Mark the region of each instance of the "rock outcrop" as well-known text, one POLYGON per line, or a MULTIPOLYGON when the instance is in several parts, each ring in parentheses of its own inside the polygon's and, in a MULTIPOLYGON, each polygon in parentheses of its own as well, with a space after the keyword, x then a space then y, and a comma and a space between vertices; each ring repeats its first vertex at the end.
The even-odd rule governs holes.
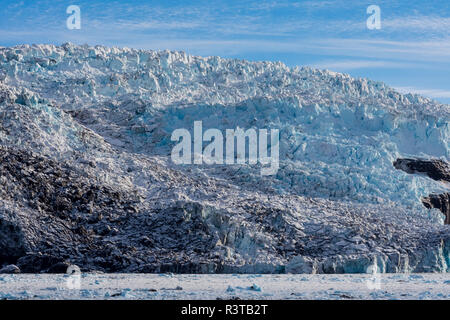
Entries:
POLYGON ((404 158, 402 159, 397 159, 394 163, 394 167, 398 169, 406 172, 412 174, 424 174, 434 180, 439 181, 444 181, 450 183, 450 168, 449 164, 442 160, 438 159, 425 160, 419 159, 410 159, 404 158))
POLYGON ((422 201, 425 206, 426 207, 430 209, 433 208, 439 209, 445 216, 445 224, 450 224, 450 193, 446 193, 442 194, 431 194, 427 197, 423 197, 422 201))
MULTIPOLYGON (((434 180, 445 182, 450 184, 450 166, 444 161, 436 159, 429 160, 413 159, 397 159, 394 163, 395 168, 399 169, 411 174, 423 174, 434 180)), ((444 224, 450 224, 450 193, 444 193, 442 194, 431 194, 427 197, 422 198, 422 202, 426 208, 430 209, 435 208, 440 210, 445 216, 444 224)))

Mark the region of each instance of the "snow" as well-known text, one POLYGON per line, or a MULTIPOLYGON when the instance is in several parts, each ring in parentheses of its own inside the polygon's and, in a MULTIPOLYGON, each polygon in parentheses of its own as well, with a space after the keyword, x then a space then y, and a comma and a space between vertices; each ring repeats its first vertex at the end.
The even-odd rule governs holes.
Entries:
POLYGON ((346 300, 350 299, 387 300, 407 299, 411 300, 425 300, 429 299, 446 300, 450 299, 450 291, 448 277, 443 274, 385 274, 371 275, 367 274, 337 275, 172 275, 163 276, 152 274, 83 274, 80 289, 70 289, 66 287, 67 276, 61 275, 42 274, 40 275, 16 275, 8 276, 9 281, 5 283, 0 280, 0 299, 14 300, 27 299, 60 299, 125 300, 129 299, 138 300, 160 300, 173 299, 186 300, 237 299, 280 299, 293 300, 302 299, 346 300), (370 283, 379 281, 379 287, 371 287, 370 283))

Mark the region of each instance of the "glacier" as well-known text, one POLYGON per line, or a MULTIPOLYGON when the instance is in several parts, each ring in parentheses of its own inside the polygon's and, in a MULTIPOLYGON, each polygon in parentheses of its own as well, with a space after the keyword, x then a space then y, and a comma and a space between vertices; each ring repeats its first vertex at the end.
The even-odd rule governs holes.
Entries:
MULTIPOLYGON (((6 192, 2 199, 0 220, 16 226, 23 236, 21 253, 4 257, 5 262, 30 261, 50 255, 56 261, 70 261, 83 267, 110 271, 155 272, 166 270, 185 272, 277 272, 306 273, 363 272, 375 262, 383 272, 421 271, 447 271, 450 267, 450 234, 440 211, 426 209, 420 200, 431 193, 448 192, 448 184, 398 170, 392 164, 399 158, 440 159, 450 163, 450 106, 413 94, 402 94, 382 83, 330 71, 303 67, 290 68, 280 62, 252 62, 243 60, 192 56, 182 52, 67 45, 24 45, 0 49, 0 142, 7 158, 34 160, 39 155, 51 170, 63 164, 112 194, 120 194, 119 203, 130 203, 132 215, 124 204, 116 210, 96 201, 67 209, 45 209, 45 214, 71 230, 82 224, 95 244, 95 250, 81 240, 74 241, 72 251, 42 246, 38 237, 56 241, 37 219, 35 227, 27 226, 20 208, 35 218, 36 209, 6 192), (280 135, 280 168, 275 176, 260 176, 260 165, 176 165, 170 161, 171 133, 177 128, 192 130, 194 121, 202 121, 204 129, 251 128, 279 129, 280 135), (115 252, 113 261, 103 253, 95 260, 94 252, 115 252), (92 220, 99 209, 106 218, 92 220), (33 229, 41 230, 39 237, 33 229)), ((0 238, 0 245, 13 252, 10 242, 0 238)), ((3 172, 2 181, 7 184, 9 175, 3 172)), ((8 172, 17 179, 25 179, 22 175, 8 172)), ((34 172, 32 180, 39 179, 39 172, 34 172)), ((63 183, 70 186, 75 183, 69 179, 63 183)), ((26 194, 34 204, 33 195, 26 194)))

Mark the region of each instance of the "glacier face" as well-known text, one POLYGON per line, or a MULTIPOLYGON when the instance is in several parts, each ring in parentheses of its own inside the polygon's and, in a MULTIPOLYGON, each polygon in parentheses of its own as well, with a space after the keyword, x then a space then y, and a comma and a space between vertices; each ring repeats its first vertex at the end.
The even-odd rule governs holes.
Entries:
MULTIPOLYGON (((194 120, 202 120, 205 128, 279 128, 281 135, 281 168, 276 177, 265 182, 279 191, 315 197, 340 198, 376 203, 394 201, 421 210, 420 197, 446 188, 420 177, 411 177, 394 169, 391 163, 400 157, 417 157, 450 159, 450 108, 416 95, 402 95, 383 84, 364 79, 353 79, 347 75, 307 68, 289 68, 280 63, 231 60, 218 57, 194 57, 181 52, 160 52, 113 48, 66 45, 60 46, 24 46, 0 51, 1 67, 5 85, 29 89, 48 101, 53 102, 64 110, 75 113, 75 118, 117 146, 124 146, 131 151, 167 156, 170 151, 170 133, 177 128, 192 128, 194 120)), ((260 180, 245 167, 241 173, 256 181, 260 180)))
MULTIPOLYGON (((218 208, 213 221, 208 220, 209 209, 200 209, 202 218, 219 240, 214 250, 221 259, 233 261, 225 270, 236 271, 237 265, 250 272, 272 269, 290 260, 289 255, 278 256, 274 235, 235 225, 244 223, 253 209, 231 208, 246 217, 227 225, 230 212, 220 211, 232 202, 229 194, 238 199, 257 197, 271 212, 271 196, 280 202, 278 211, 292 203, 288 213, 296 218, 286 222, 283 215, 276 228, 299 225, 293 235, 306 241, 302 250, 292 250, 292 255, 304 255, 300 269, 333 272, 360 272, 371 263, 373 252, 379 252, 384 270, 404 270, 409 263, 422 270, 446 270, 448 262, 448 244, 439 245, 427 253, 425 244, 410 250, 420 252, 416 262, 405 262, 400 251, 395 259, 390 257, 389 239, 382 245, 369 236, 380 232, 377 226, 371 226, 362 242, 357 240, 354 250, 342 255, 338 243, 362 233, 363 229, 352 234, 351 219, 344 219, 346 210, 369 216, 380 210, 382 218, 375 219, 380 225, 389 224, 389 216, 395 217, 399 233, 412 228, 418 233, 412 236, 417 241, 420 224, 427 234, 443 223, 442 215, 436 210, 426 210, 419 200, 430 193, 448 191, 448 185, 419 176, 409 175, 394 168, 393 163, 399 157, 438 158, 450 162, 450 107, 416 95, 403 95, 381 83, 337 73, 306 68, 289 68, 281 63, 234 60, 217 57, 194 57, 181 52, 162 52, 66 44, 62 46, 40 45, 0 48, 0 118, 2 122, 0 140, 3 145, 24 148, 78 166, 103 183, 127 190, 137 188, 146 200, 142 210, 154 209, 155 205, 189 212, 182 203, 191 201, 218 208), (171 131, 180 128, 192 129, 193 122, 203 120, 203 127, 224 130, 230 128, 276 128, 280 130, 280 169, 276 175, 261 177, 259 168, 247 165, 223 166, 175 166, 168 157, 173 144, 170 140, 171 131), (329 247, 324 256, 320 256, 320 245, 307 235, 328 228, 335 237, 323 243, 329 247), (343 220, 339 228, 330 226, 331 213, 323 217, 317 212, 328 209, 343 220), (315 212, 305 204, 313 197, 322 204, 315 212), (322 259, 319 267, 309 260, 322 259), (202 188, 193 187, 198 179, 202 188), (403 225, 402 219, 415 226, 403 225), (309 240, 313 248, 307 250, 309 240)), ((358 224, 360 229, 364 223, 362 219, 358 224)))

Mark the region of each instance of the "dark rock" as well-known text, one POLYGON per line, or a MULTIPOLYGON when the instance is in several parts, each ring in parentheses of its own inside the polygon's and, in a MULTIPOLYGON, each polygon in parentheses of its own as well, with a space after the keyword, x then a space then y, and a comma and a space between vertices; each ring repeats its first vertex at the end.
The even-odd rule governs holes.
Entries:
POLYGON ((66 273, 68 268, 70 265, 70 263, 66 262, 58 262, 46 270, 46 273, 53 273, 55 274, 66 273))
POLYGON ((445 181, 450 182, 450 166, 445 162, 441 160, 437 159, 428 160, 399 158, 393 164, 395 168, 406 172, 412 174, 422 173, 425 174, 432 179, 438 181, 445 181))
MULTIPOLYGON (((434 159, 430 160, 410 159, 397 159, 393 164, 395 168, 411 174, 425 174, 433 180, 440 181, 450 182, 450 166, 445 161, 434 159)), ((422 202, 426 208, 430 209, 435 208, 440 210, 445 216, 445 224, 450 224, 450 193, 445 193, 443 194, 431 194, 427 197, 422 198, 422 202)))
POLYGON ((87 177, 76 168, 57 162, 47 157, 35 155, 26 151, 0 146, 0 177, 4 177, 6 181, 14 181, 14 190, 0 189, 0 198, 8 200, 23 198, 31 207, 62 219, 70 218, 73 211, 95 214, 86 218, 91 222, 98 222, 105 216, 109 215, 109 208, 124 212, 138 212, 135 203, 139 200, 133 195, 129 195, 119 190, 115 190, 105 185, 98 183, 96 177, 87 177))
POLYGON ((422 200, 423 204, 429 209, 434 208, 438 209, 442 212, 443 212, 446 217, 445 220, 445 224, 450 224, 450 193, 446 193, 442 194, 432 194, 427 197, 424 197, 422 200))
POLYGON ((22 228, 20 227, 18 223, 14 222, 2 217, 2 213, 0 211, 0 264, 9 263, 14 263, 17 259, 25 254, 26 248, 25 250, 26 245, 22 228))
POLYGON ((159 266, 155 264, 147 264, 145 265, 139 266, 135 271, 135 272, 142 273, 158 273, 159 271, 159 266))
POLYGON ((105 224, 101 224, 95 228, 96 233, 99 235, 103 236, 107 235, 111 232, 111 228, 110 226, 105 224))
POLYGON ((8 265, 0 269, 0 274, 17 274, 21 272, 20 268, 15 265, 8 265))
POLYGON ((154 243, 149 237, 145 236, 144 236, 140 239, 140 243, 145 246, 150 247, 154 245, 154 243))
POLYGON ((17 264, 21 270, 25 273, 34 273, 45 272, 53 266, 55 266, 60 263, 65 263, 61 258, 55 256, 39 254, 37 254, 29 254, 22 257, 18 259, 17 264))

